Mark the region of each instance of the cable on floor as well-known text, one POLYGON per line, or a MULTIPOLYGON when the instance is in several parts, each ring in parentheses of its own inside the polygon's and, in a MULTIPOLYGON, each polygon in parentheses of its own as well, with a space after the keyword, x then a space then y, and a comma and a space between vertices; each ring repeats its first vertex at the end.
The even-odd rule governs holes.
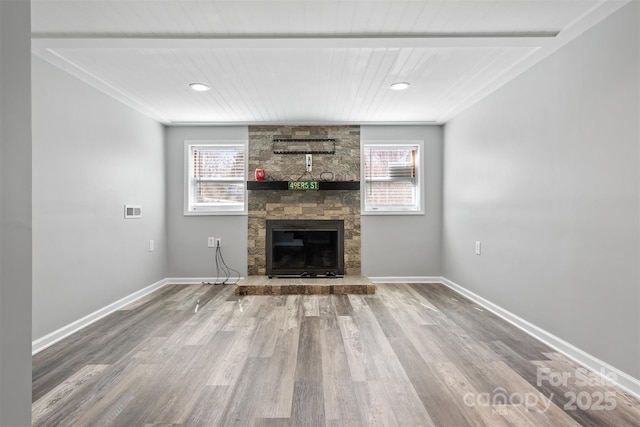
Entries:
POLYGON ((237 284, 240 279, 240 273, 236 270, 228 266, 225 261, 223 257, 220 245, 217 245, 215 249, 216 278, 214 282, 202 282, 203 284, 208 285, 216 285, 237 284), (230 280, 232 279, 232 272, 234 272, 235 279, 231 283, 230 280), (220 281, 223 277, 225 280, 220 281))

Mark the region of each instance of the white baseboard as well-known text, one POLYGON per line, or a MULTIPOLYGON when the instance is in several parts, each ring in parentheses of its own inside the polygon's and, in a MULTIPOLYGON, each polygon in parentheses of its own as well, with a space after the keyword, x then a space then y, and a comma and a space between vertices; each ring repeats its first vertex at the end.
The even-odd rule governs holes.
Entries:
POLYGON ((129 304, 170 283, 166 278, 135 292, 90 314, 65 326, 42 337, 32 342, 32 356, 61 340, 119 309, 129 304))
POLYGON ((373 283, 383 284, 384 283, 443 283, 444 278, 439 276, 388 276, 374 277, 366 276, 373 283))
POLYGON ((443 277, 441 283, 476 303, 527 333, 542 342, 599 375, 606 374, 610 374, 617 381, 613 381, 608 376, 607 379, 634 396, 640 399, 640 380, 616 368, 554 335, 525 320, 503 308, 457 284, 443 277))
MULTIPOLYGON (((167 284, 172 284, 187 285, 192 284, 213 283, 219 281, 224 280, 224 278, 208 277, 181 277, 183 278, 177 277, 179 278, 166 278, 165 280, 167 284)), ((241 280, 245 277, 235 278, 229 278, 229 284, 233 284, 237 281, 241 280)))

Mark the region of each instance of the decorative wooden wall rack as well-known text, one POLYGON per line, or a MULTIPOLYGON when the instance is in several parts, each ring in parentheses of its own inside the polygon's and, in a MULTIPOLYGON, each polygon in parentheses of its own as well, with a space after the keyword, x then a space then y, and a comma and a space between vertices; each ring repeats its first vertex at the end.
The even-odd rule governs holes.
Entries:
POLYGON ((273 138, 273 154, 335 154, 336 144, 337 140, 324 138, 322 139, 299 139, 273 138))

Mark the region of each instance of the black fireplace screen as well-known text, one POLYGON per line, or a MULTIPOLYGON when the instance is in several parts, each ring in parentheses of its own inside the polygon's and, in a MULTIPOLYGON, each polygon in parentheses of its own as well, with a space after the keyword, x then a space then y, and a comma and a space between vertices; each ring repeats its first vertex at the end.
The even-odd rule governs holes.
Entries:
POLYGON ((266 227, 266 266, 268 277, 335 277, 344 275, 344 224, 343 220, 267 220, 266 227))

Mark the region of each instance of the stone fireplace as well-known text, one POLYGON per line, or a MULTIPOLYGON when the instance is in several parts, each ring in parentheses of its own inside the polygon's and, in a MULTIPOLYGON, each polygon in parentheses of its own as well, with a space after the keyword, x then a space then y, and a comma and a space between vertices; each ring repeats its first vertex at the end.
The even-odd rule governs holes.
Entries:
MULTIPOLYGON (((267 220, 340 220, 343 224, 344 275, 361 275, 360 191, 356 190, 248 190, 248 275, 253 276, 267 276, 267 220)), ((331 154, 313 154, 313 171, 301 180, 360 181, 360 126, 249 126, 249 181, 255 180, 253 173, 256 168, 264 169, 268 178, 277 181, 297 181, 305 172, 305 154, 274 154, 274 139, 278 140, 281 148, 282 141, 287 139, 306 140, 331 139, 335 140, 335 152, 331 154)))

